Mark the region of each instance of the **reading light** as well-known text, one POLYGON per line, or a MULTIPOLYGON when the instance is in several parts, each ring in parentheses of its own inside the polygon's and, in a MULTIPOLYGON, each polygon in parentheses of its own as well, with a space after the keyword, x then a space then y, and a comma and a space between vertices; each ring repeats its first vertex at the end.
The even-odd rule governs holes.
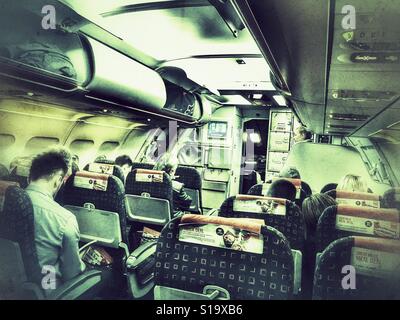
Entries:
POLYGON ((274 95, 273 97, 276 102, 277 102, 279 106, 287 106, 286 101, 284 97, 280 95, 274 95))
POLYGON ((255 144, 257 144, 261 142, 261 137, 259 133, 251 132, 253 133, 249 133, 249 137, 250 141, 254 143, 255 144))

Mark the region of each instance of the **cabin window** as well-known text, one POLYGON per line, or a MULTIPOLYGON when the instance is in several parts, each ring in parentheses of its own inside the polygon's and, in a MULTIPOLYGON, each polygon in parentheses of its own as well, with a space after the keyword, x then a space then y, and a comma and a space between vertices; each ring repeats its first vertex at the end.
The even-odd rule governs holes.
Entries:
POLYGON ((105 141, 107 142, 102 143, 98 150, 98 155, 106 155, 108 158, 119 146, 119 142, 109 141, 105 141))
POLYGON ((0 149, 4 150, 4 149, 8 148, 14 144, 15 142, 15 137, 13 135, 7 134, 0 134, 0 149))
POLYGON ((41 152, 47 148, 55 145, 59 144, 59 140, 58 138, 48 137, 33 137, 26 143, 25 148, 25 154, 34 155, 35 155, 41 152))

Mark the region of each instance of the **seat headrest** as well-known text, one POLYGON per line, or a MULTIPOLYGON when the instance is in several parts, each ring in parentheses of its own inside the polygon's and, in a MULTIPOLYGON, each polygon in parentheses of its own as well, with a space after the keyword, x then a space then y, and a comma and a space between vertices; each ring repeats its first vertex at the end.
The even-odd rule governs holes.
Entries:
POLYGON ((354 236, 354 247, 358 247, 366 249, 381 251, 394 253, 400 255, 400 240, 384 239, 370 237, 366 237, 354 236))
POLYGON ((388 208, 396 208, 400 210, 400 188, 394 188, 387 190, 384 194, 382 198, 382 202, 385 207, 388 208))
POLYGON ((380 196, 372 193, 355 192, 340 190, 336 190, 335 195, 336 193, 336 202, 339 204, 345 204, 362 207, 365 207, 380 208, 380 196))
POLYGON ((135 169, 134 181, 139 182, 159 183, 163 183, 164 179, 164 174, 167 174, 163 171, 152 170, 144 169, 135 169))
POLYGON ((12 169, 11 174, 22 177, 29 177, 30 169, 32 162, 33 159, 30 157, 22 157, 24 158, 19 158, 12 162, 12 169))
POLYGON ((114 165, 112 164, 100 162, 89 163, 87 171, 106 174, 112 175, 114 171, 114 165))
POLYGON ((381 209, 357 207, 342 205, 337 205, 336 225, 335 223, 336 229, 351 232, 353 233, 366 234, 379 237, 388 238, 400 238, 400 212, 394 209, 381 209))
POLYGON ((236 212, 262 213, 267 214, 282 215, 286 215, 286 205, 288 202, 288 200, 280 198, 268 197, 263 196, 243 195, 237 195, 233 200, 233 211, 236 212))
POLYGON ((181 219, 181 223, 211 224, 224 225, 243 230, 259 234, 261 233, 261 227, 265 224, 264 220, 260 219, 238 218, 229 218, 214 216, 208 216, 193 214, 184 214, 181 219))
POLYGON ((74 179, 73 184, 74 187, 94 190, 101 191, 105 191, 107 190, 109 174, 105 174, 86 171, 79 171, 77 172, 76 172, 73 178, 74 179))

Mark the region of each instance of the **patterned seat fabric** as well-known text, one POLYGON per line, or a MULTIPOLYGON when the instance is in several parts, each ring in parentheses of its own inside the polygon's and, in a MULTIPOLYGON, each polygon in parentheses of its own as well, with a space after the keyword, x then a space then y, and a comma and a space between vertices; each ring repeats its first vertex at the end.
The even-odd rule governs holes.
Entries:
POLYGON ((7 167, 2 164, 0 164, 0 179, 3 179, 9 176, 9 172, 7 168, 7 167))
POLYGON ((332 242, 338 239, 346 237, 353 235, 357 235, 368 236, 364 234, 351 231, 341 230, 336 228, 337 215, 342 212, 349 211, 353 211, 363 216, 368 217, 369 214, 371 219, 379 219, 379 215, 380 216, 387 214, 391 215, 392 214, 396 215, 396 210, 380 209, 367 208, 359 207, 355 207, 344 205, 335 205, 337 206, 332 206, 325 209, 319 219, 316 230, 316 248, 317 252, 321 252, 332 242))
MULTIPOLYGON (((378 277, 377 266, 376 264, 370 273, 365 273, 365 269, 359 266, 354 262, 358 258, 352 258, 352 254, 355 255, 357 250, 374 250, 368 254, 377 257, 378 262, 381 258, 377 252, 388 250, 392 252, 396 251, 399 256, 400 248, 400 241, 392 240, 371 238, 357 237, 352 236, 339 239, 331 243, 323 252, 317 264, 315 272, 313 290, 313 299, 319 300, 344 299, 400 299, 400 271, 397 264, 397 271, 392 274, 388 279, 378 277), (344 279, 345 276, 349 274, 349 271, 342 273, 343 266, 353 266, 355 269, 355 288, 343 288, 343 281, 349 285, 349 279, 344 279)), ((362 251, 357 254, 360 256, 366 255, 362 251)))
POLYGON ((155 271, 155 284, 198 293, 202 293, 203 288, 207 285, 215 285, 225 289, 229 292, 232 300, 247 299, 259 299, 263 300, 282 299, 292 298, 293 276, 293 257, 288 243, 284 236, 274 228, 263 226, 261 232, 264 237, 264 248, 263 254, 257 254, 245 252, 240 252, 228 249, 212 247, 206 245, 180 242, 178 238, 181 217, 177 217, 169 222, 164 228, 157 244, 155 271))
MULTIPOLYGON (((99 160, 94 163, 106 164, 113 165, 113 171, 112 175, 116 177, 121 180, 122 184, 125 181, 124 174, 120 166, 114 164, 114 162, 110 160, 99 160)), ((89 168, 90 164, 88 164, 84 167, 84 171, 90 171, 89 168)))
POLYGON ((149 171, 144 169, 135 169, 128 174, 125 185, 126 194, 139 195, 139 196, 145 193, 150 195, 150 197, 168 200, 170 204, 171 213, 173 211, 173 195, 171 179, 169 177, 164 171, 163 174, 163 182, 150 182, 136 181, 136 174, 149 171))
POLYGON ((21 187, 21 188, 25 189, 28 185, 28 177, 26 176, 22 176, 17 174, 17 168, 14 168, 11 172, 7 179, 11 181, 14 181, 18 183, 21 187))
POLYGON ((13 241, 19 244, 23 260, 28 281, 40 284, 41 277, 39 262, 36 249, 35 242, 34 215, 33 208, 30 198, 24 190, 17 186, 10 186, 5 189, 3 211, 0 215, 0 237, 13 241))
POLYGON ((175 175, 179 177, 175 179, 183 184, 187 188, 198 190, 200 191, 202 187, 202 180, 200 175, 198 171, 194 168, 182 166, 178 166, 177 170, 175 175))
POLYGON ((127 215, 125 201, 125 192, 123 184, 119 179, 111 175, 108 176, 107 189, 104 191, 81 188, 74 186, 74 179, 76 174, 72 174, 66 182, 63 194, 63 201, 62 205, 73 205, 83 207, 85 203, 93 203, 96 209, 104 210, 118 213, 119 216, 123 242, 128 244, 128 234, 126 218, 127 215))
POLYGON ((297 205, 293 202, 286 200, 286 214, 285 216, 269 214, 260 214, 258 213, 233 211, 233 205, 234 201, 237 196, 233 196, 226 199, 221 206, 219 216, 226 217, 263 219, 266 225, 273 227, 283 233, 288 240, 292 249, 303 251, 305 243, 305 221, 301 211, 297 205))

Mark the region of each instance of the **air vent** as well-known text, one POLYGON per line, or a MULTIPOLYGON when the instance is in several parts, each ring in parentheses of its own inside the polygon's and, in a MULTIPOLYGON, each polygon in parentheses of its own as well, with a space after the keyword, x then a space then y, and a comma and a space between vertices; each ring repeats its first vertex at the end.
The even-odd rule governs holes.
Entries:
POLYGON ((332 90, 332 98, 336 99, 347 100, 370 101, 376 101, 387 100, 385 101, 391 100, 395 97, 396 93, 395 92, 385 91, 377 91, 355 90, 345 90, 341 89, 339 90, 332 90))
POLYGON ((339 129, 348 130, 352 130, 357 128, 357 126, 341 125, 328 124, 327 128, 339 129))
POLYGON ((365 121, 371 116, 367 115, 348 114, 332 113, 330 115, 329 113, 329 118, 333 120, 344 121, 365 121))

